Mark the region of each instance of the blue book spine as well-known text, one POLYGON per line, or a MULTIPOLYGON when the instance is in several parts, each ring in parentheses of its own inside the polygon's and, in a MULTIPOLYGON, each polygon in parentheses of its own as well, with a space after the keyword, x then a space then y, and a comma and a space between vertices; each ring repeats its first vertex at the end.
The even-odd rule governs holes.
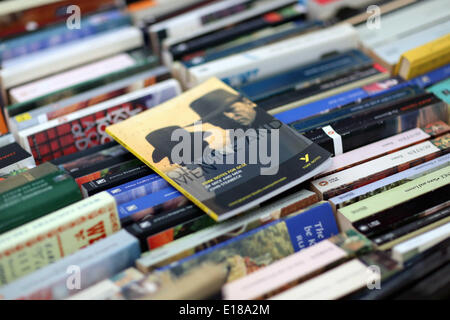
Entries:
POLYGON ((381 89, 373 92, 363 87, 354 89, 320 100, 274 115, 274 117, 286 124, 291 124, 291 123, 327 112, 339 107, 362 100, 369 97, 375 97, 379 95, 392 92, 408 86, 409 84, 405 82, 398 82, 401 80, 394 78, 379 82, 384 87, 381 89), (390 82, 393 85, 389 85, 390 82))
POLYGON ((307 119, 291 124, 291 126, 299 132, 303 132, 312 129, 316 128, 321 125, 326 125, 331 122, 343 117, 359 112, 368 110, 374 106, 412 97, 424 92, 423 90, 417 87, 407 87, 388 94, 384 93, 383 95, 378 96, 374 96, 373 98, 359 104, 353 107, 339 109, 328 113, 324 113, 323 115, 307 119))
POLYGON ((358 100, 361 100, 369 96, 367 92, 360 88, 359 88, 335 95, 331 97, 320 100, 312 103, 279 113, 274 115, 274 117, 286 124, 287 124, 316 115, 328 110, 354 102, 358 100))
POLYGON ((5 61, 38 51, 57 46, 76 40, 88 37, 118 27, 131 24, 131 18, 118 10, 113 10, 81 19, 81 29, 68 29, 65 23, 54 27, 9 40, 0 43, 0 60, 5 61))
POLYGON ((422 88, 425 88, 435 84, 440 81, 444 80, 450 77, 450 64, 447 65, 439 68, 423 75, 415 78, 408 81, 407 82, 418 86, 422 88))
POLYGON ((313 80, 317 80, 324 76, 326 76, 341 71, 372 63, 372 59, 358 50, 351 50, 351 51, 344 53, 325 59, 319 61, 281 74, 245 85, 239 88, 239 91, 247 96, 251 101, 256 101, 264 98, 293 88, 305 82, 309 82, 313 80))
MULTIPOLYGON (((339 233, 338 227, 330 204, 327 202, 322 202, 307 209, 293 216, 289 216, 281 220, 271 222, 267 224, 226 241, 199 252, 195 254, 158 269, 161 271, 178 267, 187 262, 197 259, 202 261, 207 260, 207 254, 230 247, 237 243, 245 241, 260 233, 262 234, 267 229, 280 223, 284 223, 288 231, 288 236, 294 252, 299 251, 316 243, 326 239, 339 233)), ((237 253, 231 249, 230 254, 234 255, 237 253)))
POLYGON ((156 174, 152 174, 138 179, 110 189, 106 190, 108 193, 114 197, 118 206, 125 203, 150 194, 154 193, 170 186, 163 178, 156 174))
POLYGON ((119 215, 120 219, 126 218, 143 211, 151 211, 151 209, 168 201, 179 197, 183 197, 183 195, 173 187, 170 186, 159 191, 145 196, 123 204, 118 206, 119 215))

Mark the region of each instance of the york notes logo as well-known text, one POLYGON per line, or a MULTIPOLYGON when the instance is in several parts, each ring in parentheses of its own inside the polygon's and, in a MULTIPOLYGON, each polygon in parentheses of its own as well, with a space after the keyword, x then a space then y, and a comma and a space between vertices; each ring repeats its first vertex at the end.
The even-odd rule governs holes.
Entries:
POLYGON ((300 158, 300 160, 305 161, 305 163, 308 163, 309 161, 309 154, 304 155, 306 156, 300 158))

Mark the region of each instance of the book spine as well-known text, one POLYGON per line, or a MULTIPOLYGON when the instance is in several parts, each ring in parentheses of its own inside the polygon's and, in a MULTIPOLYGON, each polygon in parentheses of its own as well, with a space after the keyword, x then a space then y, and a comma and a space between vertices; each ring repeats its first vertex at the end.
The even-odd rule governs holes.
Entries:
POLYGON ((35 180, 0 195, 0 210, 2 213, 0 219, 0 233, 8 231, 73 203, 81 199, 81 194, 76 184, 71 177, 62 172, 57 172, 43 178, 35 180))
POLYGON ((310 83, 320 83, 329 78, 331 74, 344 71, 354 71, 358 69, 372 65, 371 59, 358 50, 350 50, 352 51, 342 53, 327 59, 322 59, 318 62, 289 71, 282 74, 248 84, 240 87, 240 91, 244 94, 251 100, 257 102, 257 101, 279 93, 289 88, 304 88, 310 83))
POLYGON ((217 263, 216 257, 221 257, 220 262, 226 262, 230 269, 227 282, 239 279, 247 273, 254 271, 302 249, 313 245, 338 233, 337 227, 329 203, 322 203, 301 213, 277 222, 273 222, 198 253, 190 257, 182 259, 171 265, 158 270, 167 271, 174 275, 179 276, 206 262, 217 263), (268 251, 266 245, 273 249, 268 251))
POLYGON ((446 154, 450 151, 450 133, 438 138, 415 145, 399 151, 376 159, 348 169, 316 180, 311 183, 314 189, 318 190, 322 197, 326 199, 339 195, 398 172, 420 164, 424 162, 446 154))
POLYGON ((363 112, 368 112, 377 108, 378 107, 395 106, 400 103, 416 99, 419 95, 423 95, 424 91, 421 89, 413 87, 406 87, 393 92, 374 97, 368 97, 362 101, 358 101, 344 106, 331 109, 320 109, 320 101, 309 105, 301 106, 305 109, 300 119, 290 124, 294 129, 300 132, 304 132, 323 126, 330 124, 341 119, 345 119, 347 117, 360 115, 363 112), (319 109, 316 111, 313 109, 319 109))
POLYGON ((68 296, 68 300, 115 300, 123 297, 120 293, 123 288, 128 286, 132 283, 141 280, 145 276, 135 268, 131 267, 123 271, 84 290, 69 297, 68 296))
POLYGON ((343 153, 363 146, 416 127, 421 127, 437 121, 445 121, 448 117, 448 110, 445 104, 435 97, 430 97, 429 99, 425 99, 392 108, 388 107, 383 109, 379 108, 370 114, 361 115, 357 113, 352 117, 348 117, 321 128, 312 130, 304 133, 305 137, 318 144, 323 148, 335 155, 339 155, 343 153))
POLYGON ((10 300, 14 299, 21 300, 59 300, 64 299, 83 290, 108 277, 112 277, 121 271, 132 266, 141 253, 137 239, 132 236, 125 231, 121 230, 113 235, 75 253, 30 274, 0 289, 0 294, 6 299, 10 300), (80 280, 79 287, 73 289, 67 286, 68 271, 76 270, 72 266, 77 266, 76 271, 81 275, 80 280))
POLYGON ((164 212, 150 218, 147 218, 140 222, 127 227, 128 231, 140 239, 141 247, 144 252, 150 251, 167 244, 199 231, 215 224, 215 221, 192 204, 187 204, 189 205, 166 212, 164 212))
POLYGON ((111 141, 111 137, 104 131, 107 126, 121 121, 172 98, 179 94, 180 90, 178 83, 174 80, 168 80, 159 84, 102 103, 79 111, 71 114, 66 117, 58 118, 38 126, 23 131, 19 133, 21 144, 25 149, 31 151, 37 163, 47 161, 101 144, 111 141), (138 98, 131 98, 136 95, 138 98))
POLYGON ((412 79, 406 82, 408 83, 419 86, 419 87, 424 88, 428 87, 437 83, 440 81, 444 80, 449 77, 450 77, 450 64, 447 64, 447 65, 436 69, 425 74, 412 79))
POLYGON ((392 231, 373 237, 371 237, 375 243, 379 246, 387 247, 387 246, 391 247, 394 241, 399 242, 405 240, 405 237, 409 238, 410 236, 423 231, 428 231, 425 229, 434 228, 450 221, 450 207, 447 207, 438 211, 434 208, 428 210, 422 213, 417 221, 411 222, 392 231))
MULTIPOLYGON (((107 32, 66 45, 61 47, 53 48, 48 52, 44 51, 36 53, 38 59, 31 59, 22 62, 18 61, 9 67, 1 70, 2 84, 5 89, 9 89, 17 86, 79 65, 84 64, 125 51, 134 49, 143 45, 143 41, 140 29, 130 26, 107 32)), ((26 59, 26 56, 18 59, 26 59)))
MULTIPOLYGON (((86 171, 91 172, 102 166, 104 167, 103 162, 111 160, 113 158, 118 157, 120 158, 129 153, 126 149, 119 145, 113 145, 108 148, 98 150, 91 154, 84 154, 73 160, 65 161, 58 165, 60 168, 68 172, 71 176, 75 178, 83 176, 86 174, 86 171)), ((131 159, 125 158, 123 161, 121 158, 119 163, 124 162, 131 159)))
POLYGON ((267 36, 259 36, 257 32, 254 34, 248 36, 245 41, 236 40, 231 43, 225 49, 220 46, 199 51, 192 54, 192 58, 184 57, 182 60, 183 73, 186 74, 189 68, 196 66, 228 56, 246 51, 288 38, 290 36, 298 35, 304 32, 313 30, 322 25, 320 21, 305 21, 302 20, 298 21, 292 22, 292 27, 286 30, 278 31, 280 32, 275 31, 267 36), (234 42, 238 42, 235 45, 234 42))
POLYGON ((266 13, 262 16, 245 21, 234 26, 228 29, 219 30, 211 34, 207 34, 203 36, 192 39, 185 42, 169 48, 169 50, 174 60, 180 60, 184 56, 202 48, 206 48, 221 44, 254 31, 270 26, 278 25, 294 19, 304 17, 305 15, 303 7, 296 4, 266 13))
MULTIPOLYGON (((400 186, 343 208, 338 211, 338 212, 352 223, 367 218, 404 203, 408 201, 436 190, 439 194, 444 189, 438 190, 444 187, 449 183, 450 176, 449 172, 450 168, 445 167, 413 180, 400 186)), ((369 228, 362 228, 367 231, 369 228)), ((405 213, 399 213, 400 216, 405 213)))
POLYGON ((277 95, 269 97, 265 99, 257 101, 258 106, 272 113, 277 112, 277 110, 288 110, 293 107, 301 106, 311 101, 318 101, 331 95, 335 92, 341 91, 348 88, 358 87, 359 84, 369 83, 380 78, 384 78, 387 74, 373 67, 369 67, 358 70, 352 70, 341 73, 337 72, 333 75, 330 74, 330 78, 324 78, 322 83, 313 84, 315 83, 306 84, 307 86, 302 88, 303 83, 297 87, 277 95))
POLYGON ((428 92, 432 92, 433 93, 448 104, 450 104, 450 78, 437 84, 427 89, 428 92))
MULTIPOLYGON (((0 31, 0 38, 9 37, 23 33, 28 32, 28 26, 32 23, 37 26, 38 29, 54 23, 66 21, 70 14, 66 8, 73 4, 70 0, 65 0, 54 3, 49 3, 42 6, 29 8, 20 8, 24 11, 19 14, 16 12, 11 13, 5 17, 4 22, 2 20, 2 27, 0 31), (64 11, 64 15, 60 13, 64 11)), ((115 8, 117 4, 115 0, 102 0, 96 1, 82 0, 78 0, 77 4, 83 14, 87 14, 97 12, 102 10, 115 8)))
POLYGON ((120 205, 161 190, 169 186, 169 184, 162 178, 156 174, 152 174, 145 177, 140 178, 130 182, 105 190, 114 197, 117 205, 120 205))
POLYGON ((27 152, 16 143, 15 142, 0 148, 0 174, 8 174, 9 172, 23 168, 24 165, 29 165, 29 161, 31 157, 31 166, 35 166, 34 160, 28 152, 27 152))
POLYGON ((333 51, 344 51, 356 48, 357 39, 355 30, 347 24, 341 26, 332 28, 325 31, 318 31, 313 33, 279 42, 265 47, 256 49, 226 58, 213 61, 197 67, 194 67, 189 70, 190 76, 188 87, 198 84, 210 77, 215 76, 221 79, 228 84, 235 86, 239 86, 298 66, 312 62, 328 52, 333 51), (294 56, 302 56, 302 59, 294 61, 288 58, 294 56), (328 43, 326 47, 320 44, 325 42, 328 43), (228 66, 225 70, 224 65, 228 66))
POLYGON ((153 173, 153 171, 147 166, 137 161, 132 161, 125 164, 125 168, 120 166, 111 168, 110 173, 101 178, 93 180, 82 185, 81 189, 84 197, 92 196, 93 195, 106 190, 134 180, 153 173))
POLYGON ((169 186, 161 190, 128 202, 118 206, 119 216, 123 225, 127 225, 133 221, 140 221, 148 217, 151 217, 162 213, 168 210, 172 210, 188 203, 187 199, 179 192, 171 186, 169 186))
POLYGON ((402 57, 400 62, 399 63, 400 67, 399 72, 406 80, 416 77, 450 63, 449 53, 450 53, 450 35, 446 35, 442 37, 405 53, 402 57), (405 74, 402 71, 402 59, 403 57, 403 61, 407 59, 410 64, 408 69, 405 74))
MULTIPOLYGON (((369 85, 363 87, 354 89, 328 97, 319 101, 306 104, 300 107, 274 114, 274 117, 287 124, 289 124, 323 113, 332 111, 334 109, 348 105, 370 97, 373 93, 368 90, 369 85)), ((398 79, 387 79, 389 80, 380 81, 375 84, 375 86, 381 88, 376 92, 381 93, 386 93, 390 89, 388 88, 397 89, 398 79)))
POLYGON ((363 254, 372 250, 373 246, 368 239, 354 231, 349 231, 330 238, 280 260, 268 266, 250 274, 240 279, 227 284, 223 287, 222 292, 225 299, 250 300, 255 300, 266 299, 274 295, 290 288, 351 258, 357 255, 363 254))
POLYGON ((158 266, 163 266, 175 261, 181 257, 187 257, 208 248, 223 242, 261 226, 269 223, 293 213, 298 212, 317 202, 317 195, 307 190, 303 190, 279 201, 251 211, 247 214, 221 223, 190 235, 159 248, 153 250, 137 262, 137 264, 141 270, 149 271, 158 266))
POLYGON ((440 121, 438 122, 432 123, 423 128, 415 128, 393 136, 345 153, 338 155, 333 158, 333 162, 330 168, 323 172, 318 177, 332 174, 374 159, 410 146, 448 132, 450 131, 450 127, 445 123, 440 121))
MULTIPOLYGON (((156 67, 159 59, 155 56, 150 56, 146 58, 142 57, 134 57, 140 53, 145 54, 140 49, 127 55, 133 60, 130 64, 127 58, 120 63, 110 64, 105 72, 99 75, 96 73, 104 68, 95 68, 89 72, 82 72, 78 69, 74 69, 75 74, 71 74, 69 78, 64 75, 65 80, 63 88, 59 88, 60 83, 53 84, 55 78, 51 77, 40 82, 31 83, 31 85, 36 85, 39 95, 33 98, 27 95, 22 98, 23 102, 19 102, 8 106, 5 111, 8 119, 20 114, 25 113, 36 108, 60 101, 68 96, 73 96, 100 86, 102 86, 114 81, 120 80, 146 70, 151 69, 156 67), (78 77, 78 73, 89 77, 84 80, 78 77), (75 79, 74 83, 66 81, 72 77, 75 79), (41 88, 42 83, 44 88, 48 88, 46 91, 41 88)), ((123 56, 119 55, 114 57, 103 60, 99 63, 109 62, 117 58, 122 60, 123 56)))
POLYGON ((368 267, 357 259, 354 259, 339 266, 316 277, 271 298, 274 300, 301 300, 308 299, 329 300, 338 299, 360 289, 364 288, 369 283, 375 283, 380 281, 380 275, 369 271, 368 267))
POLYGON ((420 165, 408 169, 369 184, 363 186, 359 188, 329 199, 330 203, 336 208, 339 209, 377 194, 383 192, 417 178, 448 165, 450 161, 450 154, 447 154, 440 157, 428 161, 420 165))
POLYGON ((64 25, 60 25, 31 34, 5 41, 0 48, 0 60, 6 61, 10 59, 15 58, 32 53, 50 48, 101 33, 108 30, 131 24, 130 18, 126 15, 117 10, 95 14, 89 17, 81 19, 82 29, 69 29, 64 25))
POLYGON ((56 261, 116 232, 120 230, 120 223, 114 200, 109 194, 103 193, 85 200, 80 201, 32 222, 28 223, 9 232, 0 235, 0 284, 4 285, 10 282, 56 261))
MULTIPOLYGON (((450 190, 450 186, 445 186, 424 194, 423 194, 404 203, 399 204, 393 207, 376 213, 372 215, 354 222, 353 225, 357 230, 368 237, 373 238, 377 237, 382 234, 395 229, 402 225, 414 220, 416 220, 428 214, 428 210, 435 211, 434 207, 438 207, 443 204, 442 199, 450 190)), ((376 242, 377 246, 381 244, 380 242, 376 242)))
POLYGON ((161 81, 167 80, 169 76, 168 72, 163 74, 152 76, 135 82, 125 87, 120 88, 105 92, 92 96, 85 100, 80 101, 64 106, 59 104, 59 102, 38 108, 29 112, 24 113, 17 115, 10 119, 10 130, 16 133, 21 130, 29 128, 33 126, 38 125, 63 116, 94 105, 140 89, 146 88, 161 81))
POLYGON ((418 254, 425 251, 430 248, 434 245, 444 240, 449 237, 450 233, 450 223, 446 223, 446 224, 433 230, 427 232, 408 240, 397 245, 392 248, 392 258, 399 262, 403 263, 418 254))

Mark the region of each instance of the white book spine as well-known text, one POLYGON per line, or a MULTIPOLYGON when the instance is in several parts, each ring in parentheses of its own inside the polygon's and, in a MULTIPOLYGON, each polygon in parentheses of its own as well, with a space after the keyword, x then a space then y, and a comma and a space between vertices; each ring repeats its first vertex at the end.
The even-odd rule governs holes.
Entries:
POLYGON ((392 248, 392 258, 400 263, 402 263, 411 258, 416 254, 418 254, 430 248, 440 242, 450 237, 450 223, 446 223, 446 224, 403 242, 397 245, 392 248))
POLYGON ((271 298, 271 300, 329 300, 338 299, 344 296, 364 287, 369 284, 375 283, 380 281, 380 275, 371 271, 363 263, 356 259, 354 259, 301 284, 271 298))
POLYGON ((307 64, 319 59, 324 54, 334 51, 343 51, 352 49, 357 47, 358 36, 354 28, 348 24, 342 24, 337 26, 303 35, 260 48, 247 51, 241 54, 234 55, 207 63, 200 66, 192 67, 189 71, 190 75, 187 87, 191 87, 198 84, 212 77, 217 77, 229 83, 233 86, 237 86, 266 77, 289 70, 296 67, 307 64))
POLYGON ((140 30, 135 27, 126 27, 112 31, 72 43, 62 47, 58 47, 38 52, 24 57, 22 63, 16 63, 11 67, 1 71, 2 83, 5 89, 8 89, 21 84, 83 64, 112 55, 139 47, 143 45, 143 38, 140 30))
POLYGON ((311 183, 319 192, 324 193, 340 186, 354 182, 358 180, 389 168, 395 167, 400 165, 436 152, 440 150, 439 148, 435 146, 432 142, 427 141, 422 143, 415 145, 362 164, 318 179, 311 182, 311 183))
POLYGON ((365 23, 357 27, 358 32, 364 47, 373 49, 384 44, 417 32, 429 25, 441 20, 443 22, 447 20, 450 16, 450 6, 445 5, 446 0, 430 0, 428 1, 422 1, 397 11, 395 11, 382 17, 380 28, 368 28, 365 23))

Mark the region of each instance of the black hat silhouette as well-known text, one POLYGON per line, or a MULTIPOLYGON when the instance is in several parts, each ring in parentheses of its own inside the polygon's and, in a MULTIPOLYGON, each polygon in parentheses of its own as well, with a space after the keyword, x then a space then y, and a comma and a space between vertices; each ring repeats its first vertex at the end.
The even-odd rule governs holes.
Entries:
POLYGON ((194 101, 189 106, 200 116, 202 120, 207 120, 214 117, 219 114, 226 110, 229 106, 238 101, 241 101, 243 97, 232 93, 223 89, 219 89, 212 91, 194 101))
MULTIPOLYGON (((146 136, 146 140, 153 146, 154 146, 154 150, 152 154, 152 159, 154 163, 158 163, 166 157, 167 157, 171 163, 174 163, 171 158, 171 154, 172 150, 180 141, 172 141, 171 138, 172 132, 179 129, 184 130, 191 135, 191 143, 193 144, 195 134, 202 134, 201 132, 190 132, 179 126, 169 126, 154 131, 150 133, 146 136)), ((202 142, 202 151, 210 145, 204 140, 202 142)), ((207 132, 202 135, 206 137, 211 133, 207 132)))

